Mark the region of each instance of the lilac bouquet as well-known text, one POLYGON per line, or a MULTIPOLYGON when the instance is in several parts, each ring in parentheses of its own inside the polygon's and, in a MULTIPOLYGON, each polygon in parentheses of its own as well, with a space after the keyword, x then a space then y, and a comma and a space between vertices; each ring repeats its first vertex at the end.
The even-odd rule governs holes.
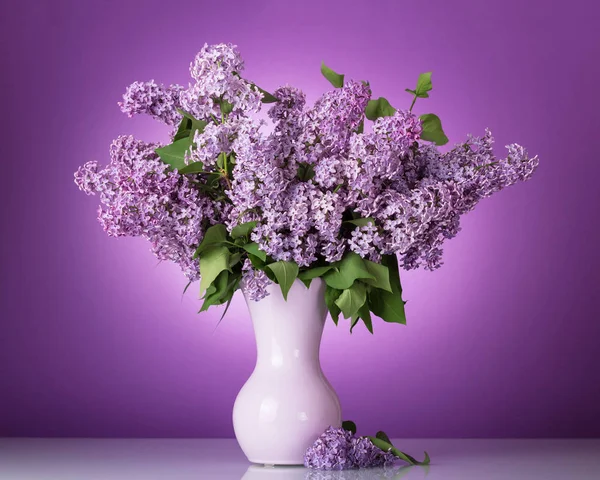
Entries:
POLYGON ((493 138, 488 130, 482 137, 471 137, 443 154, 437 147, 448 142, 438 116, 428 113, 419 116, 412 112, 416 99, 427 98, 432 88, 431 73, 420 74, 415 89, 405 89, 413 98, 408 110, 394 109, 384 97, 373 98, 368 82, 347 80, 323 64, 320 70, 335 88, 321 96, 312 106, 307 106, 303 91, 287 85, 269 93, 243 77, 244 63, 235 45, 205 45, 191 64, 192 81, 188 86, 135 82, 127 89, 119 106, 127 115, 146 114, 172 127, 170 144, 144 142, 129 136, 119 136, 110 147, 110 164, 101 169, 95 161, 86 163, 75 174, 76 183, 85 193, 100 195, 99 221, 109 236, 141 236, 148 239, 157 258, 178 263, 190 283, 200 279, 201 312, 213 305, 229 304, 235 291, 241 287, 250 299, 259 300, 267 295, 266 287, 272 282, 279 284, 285 298, 296 278, 308 285, 319 276, 326 282, 325 302, 336 325, 340 314, 350 319, 352 329, 360 319, 372 331, 371 312, 388 322, 406 323, 398 268, 439 268, 442 263, 442 243, 460 232, 460 216, 473 209, 480 200, 520 180, 528 180, 538 164, 538 157, 529 158, 523 146, 509 144, 506 158, 496 158, 492 153, 493 138), (271 104, 267 112, 272 122, 272 131, 264 132, 265 121, 255 118, 263 104, 271 104))

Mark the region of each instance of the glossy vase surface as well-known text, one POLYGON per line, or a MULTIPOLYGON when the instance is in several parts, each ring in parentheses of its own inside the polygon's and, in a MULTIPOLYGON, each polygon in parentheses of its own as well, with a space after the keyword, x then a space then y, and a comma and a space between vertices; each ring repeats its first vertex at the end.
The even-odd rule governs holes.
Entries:
POLYGON ((254 327, 257 349, 257 361, 254 371, 237 396, 233 411, 233 422, 236 438, 250 462, 261 464, 288 465, 302 464, 305 451, 328 426, 340 427, 341 423, 341 411, 338 397, 322 371, 319 358, 320 344, 327 312, 324 300, 325 283, 317 277, 308 289, 297 279, 292 286, 286 302, 283 297, 279 285, 272 284, 268 287, 270 295, 257 302, 246 299, 254 327))

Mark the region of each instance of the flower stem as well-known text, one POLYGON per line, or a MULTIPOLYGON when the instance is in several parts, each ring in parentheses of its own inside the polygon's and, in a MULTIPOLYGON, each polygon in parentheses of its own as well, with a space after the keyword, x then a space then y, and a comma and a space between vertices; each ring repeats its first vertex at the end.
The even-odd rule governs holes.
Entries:
POLYGON ((418 96, 414 95, 411 105, 409 109, 409 112, 412 112, 412 109, 416 101, 417 97, 418 96))

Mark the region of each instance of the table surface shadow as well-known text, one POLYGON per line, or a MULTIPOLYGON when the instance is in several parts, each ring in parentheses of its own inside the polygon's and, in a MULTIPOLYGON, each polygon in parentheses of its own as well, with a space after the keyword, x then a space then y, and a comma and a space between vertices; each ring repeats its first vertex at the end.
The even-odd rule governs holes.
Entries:
POLYGON ((306 469, 302 467, 269 467, 249 464, 234 439, 50 439, 0 438, 0 479, 7 480, 184 480, 331 480, 404 479, 450 480, 543 479, 547 480, 600 479, 600 439, 401 439, 393 442, 401 449, 417 457, 427 450, 433 459, 431 465, 426 467, 397 465, 392 468, 380 469, 348 470, 339 472, 326 472, 306 469))

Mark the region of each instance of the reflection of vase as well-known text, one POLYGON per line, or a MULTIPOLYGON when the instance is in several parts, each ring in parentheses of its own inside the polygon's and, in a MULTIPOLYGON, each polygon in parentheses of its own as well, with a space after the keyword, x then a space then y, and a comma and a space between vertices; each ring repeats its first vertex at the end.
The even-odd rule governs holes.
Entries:
POLYGON ((268 287, 270 295, 257 302, 246 299, 254 327, 257 347, 257 362, 254 371, 238 395, 233 410, 233 424, 237 440, 249 460, 254 463, 288 465, 302 464, 305 451, 328 426, 340 427, 341 423, 341 412, 338 397, 322 371, 319 359, 319 349, 327 311, 324 299, 325 283, 317 277, 308 289, 298 280, 294 281, 286 302, 278 285, 273 284, 268 287))
POLYGON ((242 480, 306 480, 306 476, 308 471, 305 467, 291 466, 267 467, 259 465, 251 465, 242 478, 242 480))

